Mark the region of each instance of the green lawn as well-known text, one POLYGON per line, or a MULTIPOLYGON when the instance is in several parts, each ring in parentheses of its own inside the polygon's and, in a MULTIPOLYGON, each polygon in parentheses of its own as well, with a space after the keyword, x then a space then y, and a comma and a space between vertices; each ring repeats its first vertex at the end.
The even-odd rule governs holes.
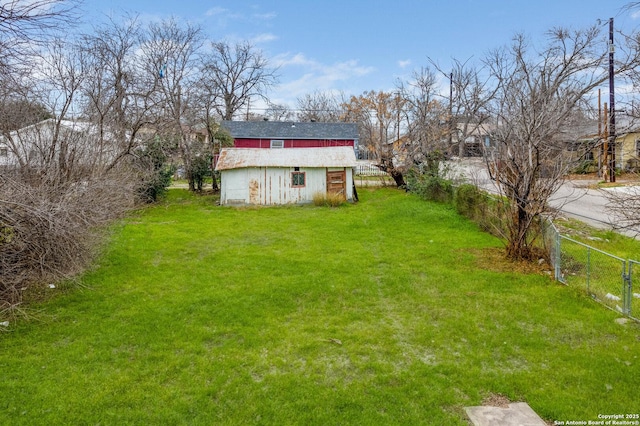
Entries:
POLYGON ((0 424, 104 424, 249 424, 468 425, 463 407, 479 404, 492 393, 527 403, 546 420, 597 420, 598 414, 640 413, 640 329, 633 323, 618 325, 616 315, 577 290, 557 284, 544 275, 515 273, 495 254, 501 244, 444 205, 431 204, 396 189, 360 190, 361 203, 333 209, 309 206, 235 209, 216 206, 210 197, 195 198, 184 190, 171 189, 168 201, 140 212, 114 228, 112 240, 96 268, 82 278, 83 287, 50 290, 61 294, 35 306, 38 320, 20 321, 0 336, 0 424))

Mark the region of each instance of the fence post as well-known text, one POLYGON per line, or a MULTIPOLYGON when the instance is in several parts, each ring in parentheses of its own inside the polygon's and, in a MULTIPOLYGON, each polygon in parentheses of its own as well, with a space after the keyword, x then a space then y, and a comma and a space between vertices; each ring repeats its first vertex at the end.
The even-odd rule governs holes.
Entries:
POLYGON ((631 316, 633 294, 632 293, 632 262, 628 262, 628 274, 626 271, 627 267, 623 266, 623 312, 626 315, 631 316))
POLYGON ((586 281, 587 293, 590 294, 590 277, 591 267, 590 269, 591 263, 591 248, 587 246, 587 263, 586 268, 587 266, 586 277, 586 281))
POLYGON ((553 227, 555 235, 555 279, 560 282, 564 283, 561 270, 561 237, 558 231, 553 227))

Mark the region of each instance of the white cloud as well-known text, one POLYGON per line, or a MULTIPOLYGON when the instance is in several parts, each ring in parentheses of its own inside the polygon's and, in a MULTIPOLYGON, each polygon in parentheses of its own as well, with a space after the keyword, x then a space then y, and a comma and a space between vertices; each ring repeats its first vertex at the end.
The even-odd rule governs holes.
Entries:
POLYGON ((398 66, 403 69, 407 67, 412 64, 411 60, 399 60, 398 62, 398 66))
POLYGON ((220 7, 215 7, 208 9, 205 13, 205 15, 210 17, 212 16, 216 16, 224 14, 228 12, 228 10, 224 8, 220 7))
POLYGON ((273 19, 277 17, 277 14, 274 12, 269 12, 267 13, 259 14, 255 14, 254 13, 253 18, 260 20, 269 20, 273 19))
POLYGON ((286 53, 284 54, 276 55, 272 60, 273 64, 279 68, 291 66, 308 66, 313 67, 318 64, 314 61, 306 58, 303 53, 298 53, 292 56, 290 53, 286 53))
POLYGON ((328 64, 306 57, 303 53, 291 54, 276 55, 272 60, 272 64, 280 68, 281 78, 289 80, 282 83, 275 89, 275 98, 283 100, 282 102, 292 104, 300 96, 317 90, 322 91, 340 91, 344 86, 355 85, 358 78, 372 73, 376 68, 360 65, 357 60, 350 60, 328 64), (300 68, 303 74, 298 73, 300 68))
POLYGON ((253 37, 251 37, 251 42, 254 44, 266 43, 277 40, 278 38, 277 36, 271 33, 262 33, 264 34, 259 34, 253 37))
POLYGON ((374 67, 368 67, 359 65, 357 60, 349 60, 328 65, 320 62, 314 59, 307 58, 304 54, 300 53, 293 55, 288 53, 279 55, 273 57, 273 64, 281 68, 285 67, 302 66, 307 68, 310 74, 317 75, 332 76, 332 80, 341 80, 355 76, 361 76, 366 75, 374 71, 374 67))

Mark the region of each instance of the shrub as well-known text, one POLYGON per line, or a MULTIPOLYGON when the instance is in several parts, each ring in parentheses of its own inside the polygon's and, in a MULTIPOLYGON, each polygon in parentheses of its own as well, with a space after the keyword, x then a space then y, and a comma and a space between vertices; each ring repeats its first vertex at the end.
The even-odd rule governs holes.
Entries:
POLYGON ((453 182, 438 175, 432 175, 428 173, 422 173, 417 169, 412 169, 406 174, 407 180, 406 190, 417 194, 424 199, 427 200, 446 203, 452 201, 454 190, 453 182))
POLYGON ((506 230, 504 225, 508 214, 508 203, 503 199, 497 198, 480 190, 477 186, 470 184, 463 184, 456 188, 453 201, 454 206, 458 213, 468 218, 477 224, 483 231, 488 232, 499 237, 506 235, 506 230))
POLYGON ((313 204, 317 206, 337 207, 345 203, 345 199, 342 194, 334 193, 328 193, 318 192, 313 195, 313 204))
POLYGON ((88 177, 80 182, 62 182, 44 177, 39 180, 25 178, 27 170, 20 174, 0 174, 0 318, 10 316, 19 310, 25 290, 38 288, 48 284, 72 278, 90 264, 100 241, 99 227, 109 223, 134 207, 134 187, 137 183, 134 173, 125 168, 118 168, 94 178, 88 177))
POLYGON ((584 160, 577 165, 573 171, 573 173, 580 174, 587 174, 595 172, 597 169, 597 165, 595 161, 593 160, 584 160))
POLYGON ((166 194, 167 190, 171 183, 173 174, 175 173, 175 166, 169 165, 164 165, 160 168, 149 173, 145 176, 143 176, 142 181, 138 189, 138 196, 141 201, 147 203, 155 202, 160 198, 166 194))
POLYGON ((454 204, 458 213, 466 217, 475 221, 479 217, 486 215, 487 205, 486 195, 479 190, 475 185, 467 184, 463 184, 456 189, 454 199, 454 204))
POLYGON ((168 164, 168 157, 165 151, 167 143, 157 138, 150 141, 144 146, 139 149, 135 158, 133 165, 138 171, 140 183, 137 189, 137 194, 140 201, 148 203, 155 202, 166 193, 168 187, 170 186, 172 177, 175 172, 175 166, 168 164))

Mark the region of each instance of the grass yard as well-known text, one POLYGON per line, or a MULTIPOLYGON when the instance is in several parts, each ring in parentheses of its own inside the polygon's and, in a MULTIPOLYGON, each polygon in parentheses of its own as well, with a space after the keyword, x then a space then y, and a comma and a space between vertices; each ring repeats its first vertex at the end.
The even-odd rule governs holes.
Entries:
POLYGON ((583 292, 557 284, 542 274, 512 272, 523 268, 502 261, 500 243, 446 206, 426 202, 394 189, 360 190, 361 203, 335 208, 306 206, 238 209, 215 206, 211 197, 195 197, 182 189, 172 189, 167 201, 138 213, 115 227, 111 241, 96 267, 82 278, 83 288, 51 289, 56 295, 36 305, 38 321, 20 321, 0 336, 0 424, 104 424, 215 424, 468 425, 463 407, 481 404, 484 399, 502 395, 513 401, 525 401, 547 421, 598 420, 598 414, 640 413, 640 328, 634 323, 616 324, 617 315, 589 299, 583 292))

